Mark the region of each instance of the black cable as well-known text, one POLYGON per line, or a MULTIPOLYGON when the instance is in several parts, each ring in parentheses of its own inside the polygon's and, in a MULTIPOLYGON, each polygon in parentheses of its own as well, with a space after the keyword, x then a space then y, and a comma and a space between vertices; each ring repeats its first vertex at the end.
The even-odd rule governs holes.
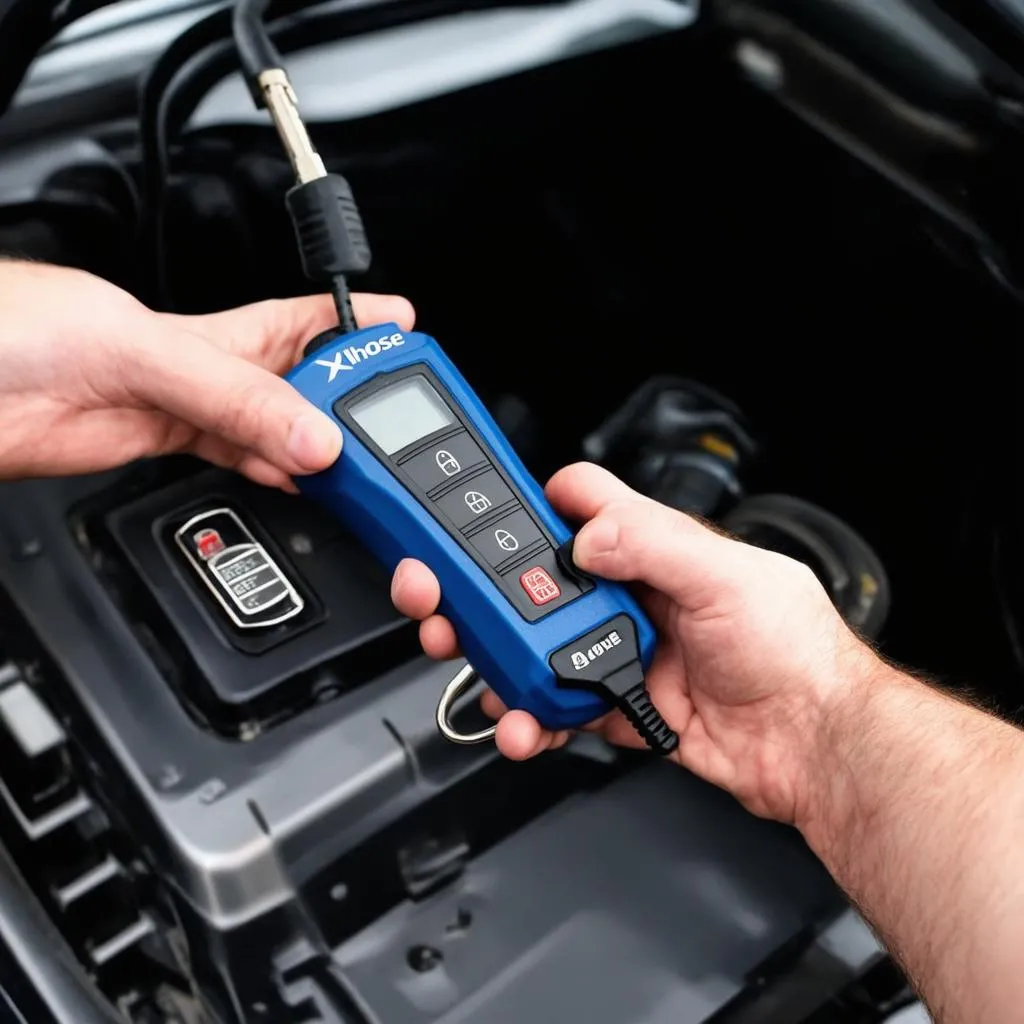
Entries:
POLYGON ((348 333, 354 331, 358 328, 351 300, 351 295, 346 276, 340 273, 332 280, 332 295, 334 299, 335 307, 339 315, 339 322, 343 332, 348 333))
POLYGON ((348 182, 341 175, 328 173, 313 143, 299 111, 298 101, 280 56, 269 37, 263 19, 270 0, 235 0, 232 26, 234 39, 246 81, 257 108, 267 108, 293 169, 296 183, 286 196, 286 206, 292 222, 304 272, 311 281, 330 285, 342 332, 357 329, 347 279, 349 274, 366 272, 370 264, 370 251, 362 221, 348 182))
POLYGON ((264 20, 271 0, 236 0, 233 12, 232 32, 242 68, 258 106, 264 106, 257 82, 260 75, 267 70, 283 67, 283 61, 273 44, 265 27, 264 20))
MULTIPOLYGON (((140 106, 144 216, 141 231, 141 248, 156 285, 154 291, 145 297, 150 304, 167 310, 174 307, 167 285, 166 258, 162 225, 167 180, 170 172, 170 146, 210 88, 241 66, 240 55, 232 40, 234 9, 222 7, 191 26, 164 51, 142 83, 140 106)), ((269 10, 274 20, 264 29, 275 52, 287 52, 328 39, 349 38, 395 28, 423 20, 507 6, 508 0, 387 0, 371 5, 309 11, 319 0, 274 0, 269 10)), ((517 0, 519 7, 556 7, 563 0, 517 0)))
MULTIPOLYGON (((139 247, 152 271, 153 293, 143 296, 153 308, 172 310, 173 304, 168 282, 164 233, 164 215, 167 181, 170 172, 168 123, 176 96, 175 83, 183 79, 202 87, 203 93, 221 77, 221 72, 210 75, 208 82, 199 73, 200 69, 186 70, 212 45, 219 43, 224 56, 230 56, 234 51, 227 41, 231 26, 231 10, 221 9, 192 25, 166 48, 143 81, 140 96, 140 136, 142 151, 143 216, 140 227, 139 247)), ((203 63, 209 66, 208 56, 203 63)))

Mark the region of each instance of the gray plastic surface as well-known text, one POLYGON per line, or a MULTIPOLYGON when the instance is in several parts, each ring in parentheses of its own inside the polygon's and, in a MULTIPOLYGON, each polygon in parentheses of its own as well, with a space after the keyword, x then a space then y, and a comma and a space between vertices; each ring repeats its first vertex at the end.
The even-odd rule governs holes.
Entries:
POLYGON ((806 927, 840 913, 845 905, 827 875, 793 832, 747 815, 732 799, 672 765, 654 762, 602 791, 561 805, 471 863, 458 883, 425 902, 402 904, 334 952, 337 963, 377 1021, 398 1024, 433 1022, 507 1024, 577 1021, 589 1024, 685 1024, 706 1020, 746 989, 752 972, 806 927), (433 969, 419 974, 407 962, 408 951, 419 944, 438 950, 444 959, 433 969), (461 910, 472 918, 467 927, 458 927, 461 910))
MULTIPOLYGON (((746 990, 764 962, 837 918, 846 904, 796 833, 747 815, 731 798, 673 766, 652 761, 602 790, 565 801, 466 864, 463 875, 433 896, 396 906, 335 950, 335 968, 373 1024, 580 1022, 584 1024, 679 1024, 705 1020, 746 990), (435 969, 417 973, 406 958, 417 943, 439 948, 444 960, 435 969)), ((217 971, 248 992, 238 1001, 267 1003, 268 968, 246 969, 244 944, 227 945, 230 930, 251 926, 272 931, 279 950, 294 941, 305 950, 316 935, 303 906, 305 886, 368 838, 497 756, 493 746, 456 747, 439 738, 433 719, 434 703, 454 666, 417 660, 241 744, 201 730, 185 712, 75 543, 64 510, 111 477, 0 485, 0 585, 14 596, 31 629, 45 638, 58 667, 120 767, 105 780, 109 798, 147 840, 154 868, 214 945, 217 971)), ((871 954, 858 932, 845 959, 858 961, 871 954)))
POLYGON ((341 698, 313 708, 247 743, 232 743, 196 727, 84 559, 63 519, 65 506, 112 476, 0 485, 0 584, 12 594, 36 634, 46 637, 54 658, 132 784, 130 813, 135 827, 153 826, 153 854, 163 877, 216 929, 231 929, 292 901, 303 881, 382 824, 372 815, 387 806, 395 816, 496 755, 493 746, 460 749, 443 741, 432 722, 437 698, 455 668, 420 658, 341 698))

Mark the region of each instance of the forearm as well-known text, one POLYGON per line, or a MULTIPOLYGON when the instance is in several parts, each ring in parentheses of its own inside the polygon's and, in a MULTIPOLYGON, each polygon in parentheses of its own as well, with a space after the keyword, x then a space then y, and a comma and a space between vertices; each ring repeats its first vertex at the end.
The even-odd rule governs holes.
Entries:
POLYGON ((814 757, 813 795, 801 826, 809 843, 901 961, 940 1023, 1019 1020, 1024 1013, 1024 734, 982 712, 954 700, 867 657, 848 696, 828 710, 814 757))

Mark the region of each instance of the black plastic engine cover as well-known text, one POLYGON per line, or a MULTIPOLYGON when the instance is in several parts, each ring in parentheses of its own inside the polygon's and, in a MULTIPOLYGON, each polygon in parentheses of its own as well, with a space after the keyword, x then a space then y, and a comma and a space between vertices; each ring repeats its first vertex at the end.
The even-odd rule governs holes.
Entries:
POLYGON ((110 542, 107 567, 130 566, 131 575, 119 581, 126 614, 167 652, 159 664, 186 704, 217 730, 230 735, 254 731, 284 715, 357 686, 418 653, 414 635, 389 601, 387 576, 378 564, 330 517, 303 500, 252 484, 234 474, 212 471, 184 479, 107 513, 102 520, 110 542), (175 542, 175 532, 196 515, 223 508, 234 512, 299 594, 301 606, 293 617, 269 628, 239 629, 175 542))

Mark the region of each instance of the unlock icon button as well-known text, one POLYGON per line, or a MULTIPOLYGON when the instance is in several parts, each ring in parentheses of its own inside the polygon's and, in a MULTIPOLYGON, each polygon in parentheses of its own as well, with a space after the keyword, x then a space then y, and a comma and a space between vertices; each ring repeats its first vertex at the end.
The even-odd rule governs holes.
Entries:
POLYGON ((507 562, 515 559, 543 539, 543 535, 530 515, 520 506, 515 510, 470 535, 470 541, 492 568, 496 568, 507 562))
POLYGON ((437 499, 436 504, 440 512, 458 530, 471 529, 480 521, 488 517, 502 506, 515 500, 513 494, 496 471, 490 469, 485 472, 470 477, 467 481, 456 486, 437 499))

